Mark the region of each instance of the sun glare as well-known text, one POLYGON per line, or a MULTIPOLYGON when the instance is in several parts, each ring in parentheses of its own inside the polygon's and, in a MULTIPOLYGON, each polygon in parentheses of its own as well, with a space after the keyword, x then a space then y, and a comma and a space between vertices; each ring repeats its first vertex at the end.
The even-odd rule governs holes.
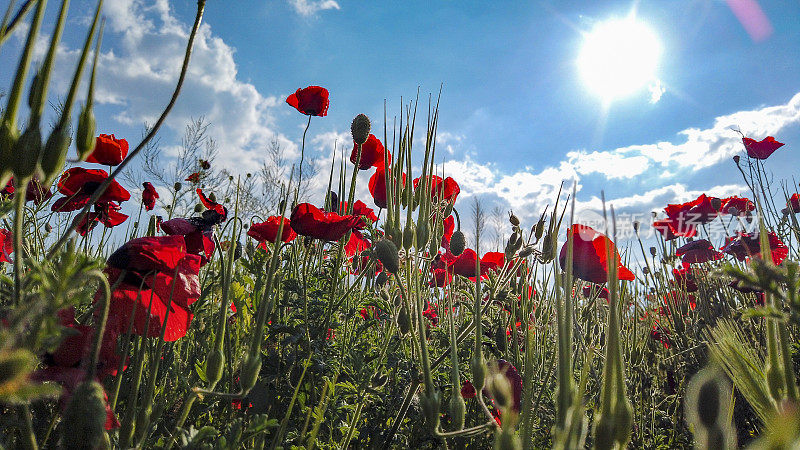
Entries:
POLYGON ((584 42, 577 62, 581 76, 588 89, 606 101, 625 97, 638 91, 650 83, 656 81, 656 72, 662 49, 660 41, 650 27, 632 17, 621 19, 613 19, 599 23, 588 33, 584 35, 584 42))

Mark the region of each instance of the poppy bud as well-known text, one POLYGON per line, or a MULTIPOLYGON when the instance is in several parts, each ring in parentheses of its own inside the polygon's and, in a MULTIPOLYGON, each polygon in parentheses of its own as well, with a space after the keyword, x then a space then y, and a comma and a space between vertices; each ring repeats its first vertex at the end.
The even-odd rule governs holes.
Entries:
POLYGON ((399 259, 397 247, 390 241, 385 239, 375 244, 375 256, 383 265, 386 271, 392 274, 396 274, 399 269, 399 259))
POLYGON ((740 161, 740 156, 738 155, 734 155, 733 157, 733 161, 738 165, 740 161))
POLYGON ((443 213, 442 217, 446 218, 450 216, 451 215, 454 208, 454 204, 451 200, 451 202, 448 202, 443 213))
POLYGON ((51 227, 50 223, 46 223, 44 228, 47 233, 50 233, 52 230, 52 225, 51 227))
POLYGON ((19 132, 15 126, 11 126, 8 122, 4 121, 0 125, 0 186, 5 186, 8 182, 11 176, 11 164, 14 157, 13 148, 19 137, 19 132))
POLYGON ((429 227, 426 220, 421 220, 417 225, 416 230, 416 242, 417 246, 421 248, 426 245, 430 237, 429 227))
POLYGON ((650 273, 650 269, 646 266, 642 268, 642 272, 645 274, 649 274, 650 273))
POLYGON ((712 207, 715 211, 719 211, 722 207, 722 203, 721 199, 714 197, 710 198, 710 203, 712 207))
POLYGON ((637 232, 639 231, 640 224, 639 221, 634 221, 632 224, 634 231, 637 232))
POLYGON ((460 230, 456 230, 453 234, 450 241, 450 247, 451 253, 455 256, 459 256, 464 250, 466 246, 465 238, 464 234, 460 230))
POLYGON ((523 448, 520 438, 515 431, 514 426, 506 426, 507 419, 503 418, 504 427, 497 433, 493 447, 494 449, 503 450, 519 450, 523 448))
POLYGON ((504 413, 512 409, 514 400, 512 388, 508 379, 502 372, 492 370, 494 371, 486 378, 486 387, 494 400, 504 413))
POLYGON ((657 250, 655 246, 651 246, 649 249, 652 257, 655 257, 657 253, 657 250))
POLYGON ((43 185, 50 185, 63 168, 65 163, 68 149, 72 139, 71 138, 68 127, 59 124, 54 128, 45 144, 40 165, 44 176, 42 181, 43 185))
POLYGON ((78 152, 78 157, 80 161, 85 161, 92 152, 94 151, 96 143, 95 131, 96 127, 96 123, 91 106, 91 103, 83 107, 79 118, 76 136, 76 148, 78 152))
POLYGON ((43 78, 41 72, 42 71, 37 71, 32 80, 29 91, 28 104, 31 110, 38 110, 41 103, 42 97, 43 78))
POLYGON ((556 255, 556 248, 557 244, 556 240, 552 234, 548 234, 544 236, 542 248, 542 261, 547 262, 552 261, 556 255))
POLYGON ((449 408, 449 413, 451 417, 453 426, 455 430, 459 430, 463 429, 465 419, 466 405, 464 400, 460 393, 461 392, 455 392, 450 399, 449 408))
POLYGON ((206 377, 209 383, 213 384, 217 382, 221 379, 225 361, 225 357, 222 351, 218 349, 213 349, 208 354, 206 362, 206 377))
POLYGON ((406 307, 402 306, 399 311, 397 317, 397 322, 398 328, 401 334, 401 335, 405 335, 409 333, 411 329, 411 319, 408 311, 406 307))
POLYGON ((12 169, 15 177, 21 180, 25 180, 34 175, 38 164, 42 149, 41 133, 38 124, 31 124, 25 130, 15 144, 13 151, 15 157, 12 163, 12 169))
POLYGON ((539 221, 535 226, 534 233, 534 235, 537 241, 541 238, 544 232, 544 216, 542 216, 539 221))
POLYGON ((507 336, 505 327, 501 326, 497 326, 494 336, 495 343, 499 352, 501 353, 505 353, 507 349, 508 345, 507 336))
POLYGON ((471 369, 473 377, 473 384, 476 390, 482 389, 484 385, 487 371, 487 366, 485 362, 482 357, 477 355, 472 358, 471 365, 471 369))
POLYGON ((252 174, 248 172, 247 174, 246 172, 246 177, 249 178, 253 177, 252 176, 252 174))
POLYGON ((66 409, 63 414, 63 422, 62 426, 65 431, 62 436, 62 445, 66 448, 106 448, 103 444, 106 439, 105 425, 107 417, 103 387, 97 381, 84 381, 76 388, 66 409))
POLYGON ((370 120, 366 115, 362 114, 358 114, 353 120, 351 124, 351 133, 355 144, 363 144, 367 141, 371 127, 370 120))
POLYGON ((717 370, 712 368, 706 368, 697 373, 692 379, 687 387, 686 400, 689 421, 697 428, 696 435, 698 443, 707 443, 699 446, 705 448, 733 448, 726 444, 732 442, 734 438, 727 416, 729 408, 729 396, 730 388, 725 380, 717 370), (711 446, 712 443, 721 444, 711 446))
POLYGON ((415 228, 413 222, 408 221, 405 228, 403 232, 403 248, 408 252, 409 252, 414 243, 415 228))
POLYGON ((204 208, 202 204, 201 203, 197 203, 194 208, 194 212, 197 213, 198 213, 202 212, 204 208))
POLYGON ((518 227, 520 224, 518 217, 511 212, 509 218, 510 223, 515 227, 518 227))
MULTIPOLYGON (((388 277, 385 272, 382 271, 377 275, 376 280, 376 284, 378 287, 382 287, 387 283, 388 279, 388 277)), ((387 297, 385 300, 389 300, 387 297)), ((382 291, 380 292, 384 292, 386 291, 382 291)))
POLYGON ((424 393, 420 393, 420 405, 429 430, 434 431, 438 428, 439 420, 440 396, 439 392, 435 391, 430 396, 424 393))
POLYGON ((182 188, 182 184, 179 182, 175 182, 173 187, 176 192, 180 191, 182 188))
POLYGON ((241 366, 240 383, 241 392, 246 395, 253 387, 256 383, 259 375, 262 363, 260 351, 255 352, 257 353, 246 356, 241 366))
POLYGON ((5 393, 15 391, 18 386, 26 380, 31 372, 36 368, 37 360, 33 354, 26 350, 20 349, 6 351, 0 354, 0 392, 5 393))

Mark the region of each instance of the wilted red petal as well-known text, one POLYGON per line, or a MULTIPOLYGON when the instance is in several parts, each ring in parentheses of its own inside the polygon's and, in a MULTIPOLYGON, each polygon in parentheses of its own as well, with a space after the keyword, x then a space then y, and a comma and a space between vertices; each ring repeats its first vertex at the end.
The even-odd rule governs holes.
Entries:
POLYGON ((155 206, 156 200, 160 197, 153 185, 149 182, 143 182, 142 202, 144 206, 147 211, 151 211, 155 206))

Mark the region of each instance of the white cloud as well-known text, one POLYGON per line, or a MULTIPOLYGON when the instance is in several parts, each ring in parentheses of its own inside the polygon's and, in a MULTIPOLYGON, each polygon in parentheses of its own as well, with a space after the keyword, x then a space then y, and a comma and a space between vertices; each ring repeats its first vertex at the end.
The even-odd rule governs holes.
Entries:
POLYGON ((654 104, 658 102, 664 94, 666 90, 660 80, 657 80, 648 86, 648 90, 650 95, 649 103, 654 104))
POLYGON ((334 9, 338 10, 341 9, 339 4, 333 0, 288 0, 293 9, 299 14, 307 17, 312 16, 321 11, 334 9))

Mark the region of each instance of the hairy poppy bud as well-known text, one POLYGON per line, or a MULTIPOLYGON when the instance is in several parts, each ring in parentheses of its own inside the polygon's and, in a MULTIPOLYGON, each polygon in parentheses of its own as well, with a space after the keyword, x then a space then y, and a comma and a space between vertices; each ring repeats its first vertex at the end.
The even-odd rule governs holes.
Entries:
POLYGON ((21 349, 17 349, 0 353, 0 394, 4 395, 15 391, 28 377, 31 372, 36 368, 37 360, 33 354, 26 350, 21 349))
POLYGON ((476 390, 482 389, 485 383, 486 374, 488 369, 486 364, 482 357, 478 357, 477 355, 472 358, 471 365, 471 369, 473 377, 473 384, 476 390))
POLYGON ((451 397, 449 405, 449 411, 454 429, 459 430, 463 429, 465 419, 466 405, 464 400, 460 393, 456 391, 451 397))
POLYGON ((397 317, 397 322, 398 328, 401 334, 405 335, 409 333, 411 329, 411 319, 408 311, 406 307, 402 306, 399 311, 397 317))
POLYGON ((650 273, 650 269, 646 266, 642 268, 642 272, 645 274, 649 274, 650 273))
POLYGON ((406 223, 405 228, 403 232, 403 248, 408 252, 409 252, 414 243, 415 232, 415 228, 413 223, 410 221, 406 223))
POLYGON ((427 243, 430 237, 430 233, 427 221, 422 220, 417 224, 416 231, 416 243, 419 248, 423 248, 427 243))
POLYGON ((241 392, 246 395, 255 385, 258 379, 262 363, 260 351, 254 354, 246 356, 241 366, 240 381, 241 392))
POLYGON ((79 118, 76 136, 76 148, 78 152, 78 157, 80 161, 85 161, 92 152, 94 151, 96 143, 95 131, 96 127, 96 123, 91 106, 91 103, 83 107, 79 118))
POLYGON ((429 430, 434 431, 438 428, 439 420, 440 396, 439 392, 437 391, 429 395, 420 392, 420 405, 429 430))
POLYGON ((740 156, 738 155, 734 155, 733 157, 733 161, 738 165, 740 161, 740 156))
POLYGON ((66 161, 67 152, 71 142, 71 138, 68 127, 59 124, 52 131, 44 147, 40 164, 44 176, 42 181, 43 185, 50 185, 55 178, 62 170, 66 161))
POLYGON ((356 144, 363 144, 367 141, 371 127, 370 120, 366 115, 362 114, 358 114, 353 120, 351 124, 351 132, 353 139, 356 144))
POLYGON ((494 336, 495 344, 497 348, 500 353, 505 353, 508 347, 508 343, 507 339, 506 328, 501 325, 496 328, 494 336))
POLYGON ((544 232, 544 216, 542 216, 535 226, 534 231, 534 236, 537 241, 541 238, 544 232))
POLYGON ((453 234, 450 241, 450 247, 451 253, 455 256, 459 256, 464 250, 466 246, 465 238, 464 234, 460 230, 456 230, 453 234))
POLYGON ((12 163, 12 169, 15 177, 21 180, 25 180, 34 175, 42 152, 42 147, 41 133, 38 124, 30 124, 16 142, 13 151, 15 157, 12 163))
POLYGON ((544 238, 542 246, 542 261, 547 262, 552 261, 556 255, 556 248, 557 244, 556 239, 552 234, 546 234, 544 238))
POLYGON ((103 388, 97 381, 85 381, 76 388, 64 413, 62 426, 65 431, 62 437, 62 443, 65 448, 105 448, 104 443, 106 439, 105 425, 107 417, 105 405, 105 397, 103 388))
POLYGON ((52 230, 52 226, 48 223, 46 223, 44 228, 47 233, 50 233, 52 230))
POLYGON ((179 182, 175 182, 173 187, 176 192, 180 191, 182 188, 182 184, 179 182))
POLYGON ((375 244, 375 256, 383 265, 386 271, 392 274, 396 274, 399 269, 399 259, 397 247, 390 241, 385 239, 375 244))
POLYGON ((201 203, 197 203, 194 208, 194 212, 197 213, 198 213, 202 212, 204 208, 202 204, 201 203))
MULTIPOLYGON (((388 279, 388 275, 383 271, 377 275, 376 280, 376 284, 378 287, 382 287, 387 283, 388 279)), ((385 300, 389 300, 387 297, 385 300)), ((386 291, 382 291, 380 292, 384 292, 386 291)))
POLYGON ((225 362, 225 355, 218 349, 213 349, 208 354, 206 362, 206 377, 209 383, 213 384, 217 382, 221 379, 225 362))
POLYGON ((640 225, 639 221, 634 221, 632 225, 634 230, 634 231, 638 232, 639 230, 640 225))
POLYGON ((657 253, 657 250, 655 246, 651 246, 649 249, 650 253, 652 257, 655 257, 657 253))
POLYGON ((520 224, 520 222, 517 216, 512 213, 514 212, 510 213, 509 220, 511 224, 515 227, 518 227, 520 224))

